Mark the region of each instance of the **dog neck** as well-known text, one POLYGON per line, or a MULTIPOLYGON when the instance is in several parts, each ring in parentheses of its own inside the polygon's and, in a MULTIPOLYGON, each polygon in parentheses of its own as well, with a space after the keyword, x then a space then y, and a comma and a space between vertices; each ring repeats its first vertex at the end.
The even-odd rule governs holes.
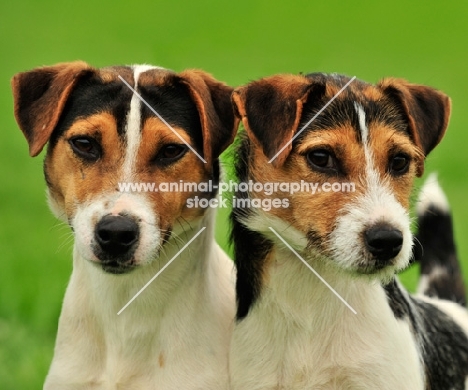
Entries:
POLYGON ((376 305, 388 305, 384 291, 381 286, 380 281, 366 277, 357 277, 327 264, 325 259, 317 255, 302 256, 304 260, 313 268, 323 281, 306 266, 290 249, 275 245, 273 255, 266 266, 261 296, 258 303, 259 307, 264 307, 266 312, 276 316, 283 317, 285 321, 295 323, 311 330, 322 331, 331 330, 338 324, 352 326, 358 316, 375 317, 376 305), (324 282, 328 284, 335 290, 336 295, 324 282))
MULTIPOLYGON (((183 289, 188 288, 190 284, 201 283, 200 279, 207 275, 203 272, 208 265, 208 260, 215 249, 215 244, 212 238, 214 221, 212 213, 209 212, 197 222, 186 223, 179 231, 175 231, 161 249, 158 257, 149 264, 141 266, 129 274, 117 275, 105 273, 97 266, 81 258, 78 253, 74 250, 74 273, 85 274, 80 279, 81 283, 86 280, 89 284, 89 291, 91 302, 101 310, 108 310, 110 314, 115 314, 167 264, 167 267, 145 290, 125 311, 138 313, 143 307, 147 308, 151 307, 154 312, 162 311, 167 304, 183 289), (182 247, 194 238, 195 239, 181 252, 182 247), (203 227, 207 228, 195 238, 203 227)), ((187 295, 184 299, 191 299, 187 295)))

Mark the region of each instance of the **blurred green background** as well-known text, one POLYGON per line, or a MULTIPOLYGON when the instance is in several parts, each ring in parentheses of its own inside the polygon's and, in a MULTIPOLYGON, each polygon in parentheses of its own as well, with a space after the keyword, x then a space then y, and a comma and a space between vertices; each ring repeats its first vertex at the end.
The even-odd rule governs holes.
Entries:
MULTIPOLYGON (((60 306, 71 270, 71 236, 68 228, 56 222, 48 210, 45 200, 45 186, 42 176, 42 156, 34 159, 28 158, 27 145, 14 120, 9 82, 14 73, 59 62, 82 59, 95 66, 138 63, 152 63, 179 71, 185 68, 202 68, 234 86, 274 73, 319 71, 344 73, 374 82, 385 76, 403 77, 413 82, 435 86, 450 95, 454 103, 450 128, 444 142, 429 156, 426 172, 437 170, 455 213, 455 226, 458 245, 468 281, 468 207, 468 181, 466 145, 468 141, 468 81, 467 72, 468 1, 414 1, 395 0, 391 2, 365 1, 344 2, 291 1, 281 2, 248 0, 226 1, 89 1, 10 1, 2 0, 0 4, 0 47, 3 59, 0 63, 0 249, 0 389, 40 389, 50 362, 60 306)), ((227 230, 225 212, 219 215, 218 239, 225 247, 227 230)), ((413 270, 402 277, 410 289, 414 288, 417 272, 413 270)))

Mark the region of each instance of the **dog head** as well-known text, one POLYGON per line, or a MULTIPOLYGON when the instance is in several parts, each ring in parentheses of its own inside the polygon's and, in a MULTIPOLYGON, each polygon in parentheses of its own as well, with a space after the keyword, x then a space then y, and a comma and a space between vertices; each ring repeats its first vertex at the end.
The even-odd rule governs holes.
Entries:
MULTIPOLYGON (((260 252, 265 256, 271 248, 268 243, 276 240, 268 230, 272 227, 289 238, 290 243, 306 256, 311 255, 341 269, 356 274, 366 274, 385 278, 406 267, 410 258, 412 241, 408 211, 413 179, 423 173, 425 156, 439 143, 447 127, 450 111, 450 99, 442 93, 426 86, 414 85, 399 79, 386 79, 375 85, 341 76, 316 73, 304 76, 278 75, 256 81, 235 90, 233 100, 238 116, 242 119, 246 134, 239 150, 240 157, 237 169, 240 182, 250 180, 262 183, 316 183, 315 193, 302 187, 294 193, 280 186, 270 197, 282 199, 281 206, 266 211, 258 208, 233 211, 234 224, 239 223, 253 235, 258 234, 260 252), (347 88, 338 93, 349 82, 347 88)), ((251 262, 253 256, 240 248, 236 262, 251 262)), ((260 191, 252 191, 247 196, 251 199, 264 199, 267 195, 260 191)))
MULTIPOLYGON (((153 66, 120 66, 96 69, 83 62, 73 62, 39 68, 15 75, 12 81, 16 119, 28 142, 31 156, 37 156, 48 142, 44 168, 51 208, 57 217, 69 223, 74 231, 76 248, 82 257, 97 264, 109 273, 123 273, 150 262, 157 257, 161 248, 181 221, 189 222, 202 216, 204 210, 188 208, 186 202, 195 192, 154 192, 122 191, 121 183, 201 182, 219 179, 219 155, 232 142, 237 124, 230 101, 231 88, 199 70, 189 70, 179 73, 153 66)), ((197 194, 206 197, 214 197, 214 193, 197 194)))

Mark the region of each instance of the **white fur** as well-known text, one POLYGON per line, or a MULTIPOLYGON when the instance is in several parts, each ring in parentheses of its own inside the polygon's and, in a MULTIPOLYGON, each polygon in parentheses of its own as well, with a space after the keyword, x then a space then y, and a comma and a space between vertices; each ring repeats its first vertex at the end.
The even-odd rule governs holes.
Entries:
POLYGON ((393 265, 378 275, 384 280, 392 276, 396 272, 400 271, 407 266, 410 258, 412 245, 412 237, 410 229, 410 221, 408 213, 405 209, 396 199, 374 166, 374 157, 368 143, 368 130, 365 124, 365 113, 361 106, 356 104, 356 109, 359 116, 365 157, 365 178, 362 183, 365 190, 364 194, 355 198, 345 207, 336 223, 336 227, 331 235, 330 243, 333 261, 342 269, 346 269, 357 272, 359 263, 367 263, 371 261, 371 256, 366 249, 362 238, 362 234, 366 228, 370 227, 376 223, 386 223, 401 231, 403 235, 403 242, 402 249, 393 261, 393 265))
POLYGON ((410 230, 409 216, 405 209, 399 204, 391 192, 387 190, 386 186, 378 181, 373 171, 368 175, 367 188, 365 194, 358 197, 343 210, 343 214, 337 219, 336 227, 331 235, 330 243, 333 254, 332 259, 339 267, 353 271, 358 271, 358 263, 370 261, 371 256, 366 250, 361 236, 365 228, 379 222, 385 222, 391 225, 403 233, 403 245, 400 252, 393 261, 393 266, 378 275, 383 279, 386 279, 407 266, 410 258, 412 245, 412 238, 410 230))
POLYGON ((418 215, 423 215, 426 210, 431 206, 429 205, 434 205, 440 209, 444 211, 449 212, 450 209, 448 201, 445 194, 441 188, 438 182, 437 173, 431 173, 425 181, 425 182, 419 193, 418 201, 416 206, 416 210, 418 215))
POLYGON ((467 335, 468 337, 468 312, 465 308, 454 302, 442 299, 438 299, 429 297, 418 293, 417 298, 429 303, 435 306, 452 318, 454 322, 458 324, 467 335))
POLYGON ((326 265, 324 259, 308 258, 309 262, 319 273, 359 313, 355 315, 287 249, 278 249, 265 277, 269 282, 259 300, 252 308, 248 316, 235 326, 230 355, 231 380, 232 390, 321 389, 360 389, 365 390, 424 389, 421 364, 411 331, 407 322, 396 320, 388 305, 384 291, 377 283, 361 278, 353 278, 326 265))
MULTIPOLYGON (((134 92, 130 104, 130 109, 127 115, 125 132, 127 144, 126 155, 123 166, 124 176, 124 180, 131 181, 132 179, 132 175, 141 139, 141 100, 134 92)), ((133 66, 132 68, 134 72, 134 88, 137 92, 139 75, 144 72, 153 68, 155 68, 147 65, 143 65, 141 66, 133 66)))
POLYGON ((110 275, 104 273, 74 251, 73 272, 65 297, 58 330, 54 359, 47 378, 45 389, 127 389, 131 390, 168 389, 227 389, 227 354, 233 315, 233 264, 213 240, 213 215, 207 215, 203 220, 173 239, 165 246, 161 256, 148 265, 137 269, 128 275, 110 275), (120 316, 116 314, 166 262, 179 250, 180 243, 187 241, 203 226, 208 227, 120 316), (162 358, 164 363, 162 368, 159 363, 162 358))
POLYGON ((79 205, 75 215, 71 222, 75 233, 75 247, 78 254, 84 259, 91 261, 100 262, 91 250, 96 244, 94 236, 94 229, 96 222, 100 220, 107 215, 116 215, 123 214, 130 215, 139 221, 140 237, 138 247, 134 256, 138 265, 146 264, 157 257, 158 250, 162 243, 162 235, 158 227, 158 216, 154 214, 150 204, 143 193, 133 193, 111 192, 113 193, 103 194, 99 197, 94 199, 88 204, 79 205))
POLYGON ((448 274, 448 270, 439 266, 435 266, 431 269, 431 273, 422 275, 421 276, 419 280, 417 289, 417 293, 422 295, 426 293, 430 284, 435 280, 437 280, 445 276, 449 276, 448 274))
POLYGON ((422 371, 419 357, 411 331, 406 322, 396 320, 388 305, 386 296, 378 281, 352 277, 338 268, 330 265, 330 260, 310 252, 301 253, 306 261, 359 313, 355 315, 275 237, 268 227, 274 227, 297 251, 304 251, 307 240, 305 236, 278 218, 259 210, 246 220, 250 229, 261 232, 276 244, 275 255, 263 278, 270 281, 247 317, 235 326, 230 355, 231 385, 233 390, 314 389, 361 389, 365 390, 405 388, 423 389, 423 376, 413 374, 422 371), (390 365, 400 373, 396 377, 388 374, 390 365))
MULTIPOLYGON (((228 351, 235 306, 234 299, 233 263, 214 241, 214 210, 209 209, 201 219, 175 226, 169 241, 162 246, 164 233, 158 229, 159 216, 155 214, 146 194, 103 193, 88 203, 78 205, 74 216, 65 216, 59 205, 50 198, 49 202, 54 213, 63 219, 70 219, 75 235, 73 271, 66 293, 60 318, 54 357, 44 386, 44 390, 82 390, 86 389, 113 390, 149 390, 154 389, 177 390, 228 390, 228 351), (118 215, 120 212, 131 216, 139 223, 140 239, 134 257, 138 267, 128 274, 116 275, 103 273, 93 252, 95 224, 105 215, 118 215), (206 230, 190 244, 146 290, 119 315, 119 311, 203 226, 206 230)), ((121 181, 130 180, 134 172, 135 160, 141 140, 140 117, 141 104, 133 95, 127 120, 127 148, 121 181)), ((134 67, 136 88, 139 74, 150 67, 134 67)))
POLYGON ((300 251, 305 249, 308 242, 307 237, 292 226, 290 224, 283 221, 279 218, 260 209, 251 209, 251 214, 243 222, 248 226, 250 230, 262 233, 264 236, 277 243, 277 245, 284 246, 284 245, 269 228, 272 227, 295 249, 300 251))
POLYGON ((358 103, 354 102, 355 109, 358 115, 359 122, 361 134, 362 141, 365 146, 366 147, 367 147, 369 135, 369 131, 367 126, 366 125, 365 121, 366 121, 365 113, 362 106, 358 103))

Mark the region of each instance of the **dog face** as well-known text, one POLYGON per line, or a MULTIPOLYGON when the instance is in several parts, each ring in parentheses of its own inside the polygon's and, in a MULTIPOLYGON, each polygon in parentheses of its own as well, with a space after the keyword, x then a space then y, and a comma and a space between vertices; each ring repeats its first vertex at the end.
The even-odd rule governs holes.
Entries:
MULTIPOLYGON (((115 67, 96 69, 82 62, 76 62, 41 68, 16 75, 12 82, 17 120, 28 141, 31 155, 36 156, 48 141, 48 147, 44 168, 51 208, 57 217, 69 223, 75 234, 75 247, 81 257, 96 264, 109 273, 124 273, 150 262, 157 257, 161 248, 171 235, 183 230, 182 223, 189 223, 203 214, 201 210, 187 207, 186 199, 196 194, 188 192, 122 192, 119 183, 153 183, 218 181, 219 175, 218 156, 231 142, 235 134, 236 123, 230 102, 231 88, 213 79, 210 75, 196 70, 177 73, 161 68, 149 66, 115 67), (123 78, 149 104, 150 108, 118 77, 123 78), (174 132, 156 115, 154 110, 170 125, 174 132), (191 146, 206 162, 202 161, 187 145, 191 146)), ((213 197, 214 193, 201 193, 200 197, 213 197)))
MULTIPOLYGON (((282 234, 304 255, 323 260, 330 265, 354 274, 365 274, 385 279, 407 266, 410 259, 412 241, 408 208, 414 177, 423 174, 424 157, 439 143, 447 127, 450 110, 450 99, 432 88, 410 84, 402 80, 387 79, 374 86, 355 79, 322 113, 309 122, 338 92, 351 79, 337 75, 311 74, 306 76, 279 75, 259 80, 235 90, 233 99, 238 115, 242 119, 247 135, 241 146, 238 170, 241 181, 251 180, 263 183, 317 183, 317 192, 301 191, 295 193, 277 192, 271 197, 286 199, 289 207, 272 208, 268 213, 262 210, 234 210, 234 222, 238 221, 247 228, 275 241, 269 230, 270 226, 282 234), (353 188, 353 192, 339 190, 353 188)), ((265 198, 263 192, 250 192, 249 198, 265 198)), ((262 241, 262 252, 265 258, 270 248, 262 241)))

